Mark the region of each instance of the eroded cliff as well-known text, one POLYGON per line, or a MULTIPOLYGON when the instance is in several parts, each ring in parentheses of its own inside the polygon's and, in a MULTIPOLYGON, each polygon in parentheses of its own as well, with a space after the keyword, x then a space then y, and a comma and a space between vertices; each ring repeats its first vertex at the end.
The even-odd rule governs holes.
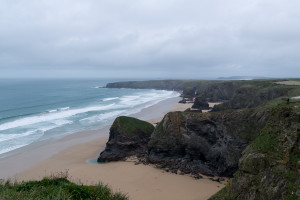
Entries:
POLYGON ((104 151, 100 155, 97 161, 100 162, 114 161, 121 160, 133 155, 139 156, 145 154, 147 151, 147 145, 149 141, 151 135, 154 129, 153 125, 147 122, 130 117, 121 116, 121 117, 116 118, 110 129, 109 137, 109 141, 106 143, 106 147, 104 151))
POLYGON ((288 104, 282 103, 272 109, 271 115, 266 125, 259 136, 245 149, 239 162, 239 169, 224 189, 211 198, 212 200, 223 199, 236 199, 240 200, 249 199, 257 200, 272 199, 300 199, 300 102, 288 104))
POLYGON ((267 110, 253 109, 248 109, 244 110, 234 110, 226 112, 206 113, 184 112, 176 112, 168 113, 155 129, 148 144, 149 150, 149 162, 162 165, 164 168, 177 169, 185 173, 200 173, 208 175, 212 175, 231 176, 237 170, 238 160, 241 156, 241 153, 252 140, 257 137, 259 133, 265 124, 269 114, 267 110))

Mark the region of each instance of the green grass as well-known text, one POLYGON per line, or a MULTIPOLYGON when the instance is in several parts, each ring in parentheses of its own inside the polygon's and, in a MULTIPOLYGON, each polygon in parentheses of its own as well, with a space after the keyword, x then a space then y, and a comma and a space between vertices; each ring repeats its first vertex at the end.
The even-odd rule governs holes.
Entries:
POLYGON ((298 149, 298 152, 292 152, 289 157, 289 164, 291 168, 296 168, 297 164, 300 160, 300 154, 298 149))
POLYGON ((286 104, 287 98, 288 97, 280 97, 278 98, 277 98, 267 102, 265 105, 266 108, 272 108, 277 106, 281 104, 284 105, 282 104, 286 104))
POLYGON ((234 200, 234 198, 233 198, 229 196, 228 197, 228 192, 226 187, 225 187, 222 189, 214 195, 208 199, 211 200, 220 200, 218 199, 227 200, 234 200))
POLYGON ((298 78, 294 78, 296 79, 289 79, 289 80, 293 81, 297 81, 300 82, 300 79, 298 78))
POLYGON ((40 181, 32 181, 17 183, 12 183, 8 181, 0 183, 0 200, 34 200, 32 199, 40 200, 45 199, 54 200, 70 200, 74 199, 78 200, 82 199, 93 200, 125 200, 129 198, 125 195, 120 193, 114 193, 110 188, 105 185, 101 184, 101 183, 95 186, 78 185, 69 181, 65 178, 51 177, 53 178, 45 178, 40 181))
POLYGON ((251 145, 254 150, 265 154, 271 159, 283 159, 285 155, 285 154, 282 149, 279 148, 282 146, 278 145, 279 143, 280 135, 276 134, 276 128, 277 128, 275 124, 267 124, 259 136, 255 139, 251 145))
POLYGON ((163 128, 163 121, 161 121, 158 125, 156 129, 156 132, 161 133, 159 134, 163 136, 164 135, 165 135, 163 128))
POLYGON ((149 135, 154 131, 154 126, 150 123, 135 118, 123 116, 117 118, 112 126, 112 128, 117 128, 118 126, 122 128, 124 132, 125 135, 130 137, 135 135, 137 130, 141 131, 149 135))

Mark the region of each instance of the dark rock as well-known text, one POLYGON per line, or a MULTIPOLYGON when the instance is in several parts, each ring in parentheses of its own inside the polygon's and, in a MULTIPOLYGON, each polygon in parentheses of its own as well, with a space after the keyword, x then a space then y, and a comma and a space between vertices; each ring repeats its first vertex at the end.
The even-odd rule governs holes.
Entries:
POLYGON ((168 168, 176 168, 182 171, 201 173, 207 175, 211 175, 232 176, 238 167, 238 161, 241 156, 241 153, 249 143, 252 140, 257 136, 266 122, 268 113, 258 110, 251 109, 240 111, 232 111, 224 113, 208 113, 176 112, 168 113, 156 128, 152 135, 148 145, 149 149, 149 154, 148 161, 155 164, 165 163, 168 168))
POLYGON ((177 103, 180 103, 185 104, 187 102, 185 101, 187 100, 183 99, 177 103))
POLYGON ((272 109, 271 115, 265 127, 259 136, 243 151, 243 155, 239 162, 239 169, 228 183, 226 187, 217 194, 211 198, 212 200, 235 199, 239 200, 250 199, 270 199, 274 200, 289 199, 300 199, 300 174, 297 168, 297 162, 299 162, 300 154, 300 136, 299 132, 300 124, 300 110, 292 109, 289 105, 283 104, 272 109))
POLYGON ((193 176, 195 179, 202 179, 204 177, 198 174, 197 174, 193 176))
POLYGON ((191 108, 189 108, 184 111, 185 112, 190 112, 191 110, 191 108))
POLYGON ((226 180, 223 178, 208 178, 213 181, 220 182, 226 180))
POLYGON ((222 177, 218 178, 219 180, 217 181, 221 182, 226 180, 222 177))
POLYGON ((133 155, 140 156, 145 155, 147 148, 147 144, 150 138, 150 136, 154 129, 153 125, 147 122, 139 120, 134 118, 121 116, 121 117, 116 118, 113 124, 110 129, 109 141, 107 142, 105 150, 101 153, 98 159, 98 162, 102 162, 113 161, 121 160, 133 155))
POLYGON ((196 97, 193 105, 192 108, 203 110, 207 110, 209 109, 209 105, 206 99, 200 96, 198 97, 196 97))
POLYGON ((197 110, 193 109, 191 110, 190 108, 190 112, 193 112, 202 113, 202 110, 200 109, 195 109, 197 110))

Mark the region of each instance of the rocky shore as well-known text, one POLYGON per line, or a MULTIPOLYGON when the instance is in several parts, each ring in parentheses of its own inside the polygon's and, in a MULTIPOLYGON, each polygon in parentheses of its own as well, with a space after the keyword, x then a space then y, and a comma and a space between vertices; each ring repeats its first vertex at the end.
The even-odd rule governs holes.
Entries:
MULTIPOLYGON (((265 124, 269 114, 267 111, 263 112, 256 110, 249 110, 245 111, 234 111, 223 114, 217 113, 179 112, 174 112, 168 113, 152 132, 145 133, 136 127, 133 119, 125 117, 121 117, 116 119, 110 131, 110 137, 105 150, 100 155, 98 159, 99 162, 120 160, 135 155, 143 162, 154 164, 158 167, 174 173, 189 174, 199 178, 200 174, 215 176, 232 176, 237 169, 238 165, 238 161, 241 156, 241 153, 246 147, 260 132, 265 124), (124 129, 130 119, 135 131, 128 133, 124 133, 124 129), (121 123, 119 118, 128 120, 121 123), (247 120, 247 125, 244 124, 247 120)), ((143 122, 146 127, 147 122, 143 122)))
MULTIPOLYGON (((215 106, 210 113, 195 112, 188 110, 181 112, 171 112, 165 115, 162 121, 150 132, 146 134, 140 130, 135 122, 130 124, 136 131, 131 132, 134 136, 123 138, 123 128, 129 125, 125 123, 118 123, 118 129, 111 129, 111 134, 115 136, 109 139, 107 147, 101 154, 98 161, 109 161, 110 152, 114 152, 122 159, 135 155, 141 163, 147 164, 151 163, 168 172, 183 174, 190 174, 199 179, 202 175, 234 177, 222 191, 212 198, 215 199, 280 199, 287 197, 300 198, 300 185, 292 183, 299 180, 299 166, 300 161, 299 146, 299 102, 294 102, 286 106, 286 97, 300 93, 300 86, 278 85, 267 79, 267 81, 258 81, 196 82, 178 82, 174 81, 168 86, 162 85, 168 89, 183 87, 182 98, 195 98, 193 108, 200 110, 209 109, 208 101, 221 101, 225 103, 215 106), (121 143, 125 145, 121 149, 117 146, 121 143), (134 150, 130 147, 133 143, 135 147, 134 150), (293 175, 297 179, 290 177, 288 175, 293 175), (258 189, 260 187, 265 189, 258 189)), ((110 86, 126 86, 126 82, 109 85, 110 86)), ((138 86, 137 82, 131 82, 129 86, 138 86)), ((139 86, 144 87, 144 83, 139 86)))

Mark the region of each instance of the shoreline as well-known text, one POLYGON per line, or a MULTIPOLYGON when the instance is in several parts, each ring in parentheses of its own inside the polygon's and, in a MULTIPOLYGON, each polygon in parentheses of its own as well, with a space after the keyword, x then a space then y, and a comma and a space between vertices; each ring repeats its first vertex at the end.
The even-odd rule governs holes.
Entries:
MULTIPOLYGON (((221 183, 211 180, 207 177, 197 180, 187 175, 178 175, 166 172, 149 165, 136 165, 131 161, 123 161, 98 164, 89 163, 88 161, 96 158, 105 147, 108 137, 110 125, 99 130, 89 131, 85 131, 68 135, 52 143, 45 144, 33 149, 29 149, 24 152, 0 159, 0 179, 9 177, 13 180, 22 181, 40 179, 46 176, 50 176, 61 172, 68 171, 69 179, 74 182, 85 184, 96 184, 100 181, 108 185, 115 191, 120 191, 128 194, 130 199, 207 199, 223 187, 225 183, 221 183)), ((161 120, 165 113, 172 111, 183 111, 193 104, 179 104, 180 97, 175 97, 164 100, 152 106, 145 108, 138 113, 130 115, 131 116, 154 123, 161 120)))
MULTIPOLYGON (((16 174, 43 160, 47 159, 63 150, 78 144, 84 143, 101 138, 109 138, 109 130, 111 123, 99 129, 94 130, 90 130, 80 131, 67 135, 61 137, 57 139, 54 138, 36 142, 32 144, 19 148, 7 153, 3 154, 3 157, 0 157, 0 179, 5 179, 12 178, 16 174), (16 159, 23 165, 14 165, 16 159), (44 153, 37 153, 42 152, 44 153)), ((154 118, 159 119, 163 117, 163 113, 171 110, 173 105, 176 105, 181 98, 179 97, 170 97, 172 98, 165 99, 151 106, 144 108, 140 111, 129 116, 137 118, 144 120, 150 120, 154 118)), ((99 154, 101 151, 99 149, 99 154)))

